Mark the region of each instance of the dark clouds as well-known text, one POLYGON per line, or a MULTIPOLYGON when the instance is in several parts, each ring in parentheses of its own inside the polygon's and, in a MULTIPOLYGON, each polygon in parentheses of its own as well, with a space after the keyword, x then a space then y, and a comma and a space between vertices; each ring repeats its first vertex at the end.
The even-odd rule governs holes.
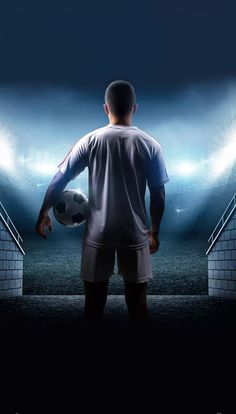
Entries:
POLYGON ((87 89, 103 90, 110 81, 121 78, 129 80, 142 89, 148 91, 155 89, 173 90, 192 83, 215 81, 226 78, 234 78, 236 71, 236 57, 234 53, 235 36, 234 23, 236 7, 233 1, 219 2, 207 1, 145 1, 139 2, 131 0, 126 3, 122 0, 116 3, 109 1, 98 2, 69 0, 65 2, 59 2, 54 0, 37 2, 28 0, 10 0, 2 2, 0 20, 0 41, 1 53, 0 80, 1 84, 10 84, 19 83, 60 86, 65 85, 87 89))

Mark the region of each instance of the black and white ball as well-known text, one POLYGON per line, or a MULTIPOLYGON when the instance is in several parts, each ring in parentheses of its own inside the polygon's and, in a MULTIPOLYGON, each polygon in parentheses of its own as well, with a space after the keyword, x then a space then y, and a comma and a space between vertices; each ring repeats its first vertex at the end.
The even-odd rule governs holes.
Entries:
POLYGON ((88 213, 89 209, 88 200, 86 196, 82 192, 75 190, 64 190, 53 207, 53 211, 54 215, 58 222, 67 227, 76 227, 82 224, 86 220, 88 213))

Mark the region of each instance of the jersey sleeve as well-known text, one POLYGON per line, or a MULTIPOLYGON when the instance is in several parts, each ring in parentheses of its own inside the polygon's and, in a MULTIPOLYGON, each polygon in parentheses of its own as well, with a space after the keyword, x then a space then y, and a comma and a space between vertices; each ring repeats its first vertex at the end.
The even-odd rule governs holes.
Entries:
POLYGON ((148 163, 147 170, 147 184, 149 188, 155 187, 159 187, 165 184, 169 181, 169 177, 167 172, 162 150, 161 146, 157 143, 158 144, 153 147, 153 150, 151 158, 148 163))
POLYGON ((67 155, 62 162, 58 165, 58 169, 70 180, 75 179, 85 168, 88 164, 88 136, 86 135, 81 138, 76 143, 71 149, 67 155))

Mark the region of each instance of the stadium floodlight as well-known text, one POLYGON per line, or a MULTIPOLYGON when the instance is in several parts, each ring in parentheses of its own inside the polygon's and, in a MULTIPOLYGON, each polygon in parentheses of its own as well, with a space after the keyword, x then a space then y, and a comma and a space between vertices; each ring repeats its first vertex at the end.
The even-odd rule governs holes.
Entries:
POLYGON ((10 145, 9 141, 9 137, 0 131, 0 168, 5 170, 9 171, 13 170, 14 164, 14 160, 13 151, 10 145))
POLYGON ((185 176, 190 176, 194 174, 198 169, 198 165, 195 163, 190 162, 186 161, 185 161, 178 164, 177 167, 176 171, 178 175, 185 176))
POLYGON ((217 177, 221 175, 227 171, 225 170, 231 169, 236 160, 236 134, 234 133, 231 138, 231 142, 226 146, 220 150, 216 153, 215 154, 213 160, 213 167, 212 172, 215 177, 217 177))

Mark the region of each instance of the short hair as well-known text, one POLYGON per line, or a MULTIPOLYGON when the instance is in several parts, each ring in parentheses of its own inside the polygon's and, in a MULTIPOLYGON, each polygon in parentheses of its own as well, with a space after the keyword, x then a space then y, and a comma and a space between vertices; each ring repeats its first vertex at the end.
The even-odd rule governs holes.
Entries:
POLYGON ((106 89, 105 94, 105 103, 107 103, 113 115, 117 116, 122 117, 130 113, 134 104, 135 104, 136 100, 135 92, 134 88, 132 84, 126 81, 122 80, 117 80, 110 83, 106 89))

